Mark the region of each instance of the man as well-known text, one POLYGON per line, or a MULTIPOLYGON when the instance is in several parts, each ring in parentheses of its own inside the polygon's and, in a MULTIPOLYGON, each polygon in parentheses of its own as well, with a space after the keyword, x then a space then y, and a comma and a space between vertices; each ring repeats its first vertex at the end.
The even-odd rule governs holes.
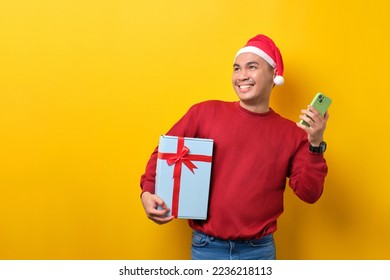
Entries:
MULTIPOLYGON (((189 224, 193 230, 192 243, 192 259, 277 259, 273 235, 277 228, 277 218, 283 213, 283 195, 286 183, 286 178, 290 178, 289 183, 295 194, 305 202, 314 203, 319 199, 323 191, 324 181, 327 174, 327 165, 323 155, 324 147, 323 137, 329 115, 323 116, 311 106, 301 111, 300 119, 306 121, 310 127, 283 118, 269 107, 271 93, 274 86, 283 84, 283 61, 279 50, 271 39, 263 35, 257 35, 248 42, 236 55, 233 67, 232 83, 239 100, 235 102, 229 102, 210 100, 195 105, 168 131, 167 135, 187 137, 209 138, 214 140, 213 163, 210 190, 208 216, 207 220, 189 220, 189 224)), ((164 202, 154 194, 155 173, 157 153, 157 147, 147 165, 145 174, 141 177, 142 201, 147 216, 156 223, 163 224, 171 221, 173 217, 165 215, 169 212, 164 202), (158 205, 163 210, 157 210, 158 205)))

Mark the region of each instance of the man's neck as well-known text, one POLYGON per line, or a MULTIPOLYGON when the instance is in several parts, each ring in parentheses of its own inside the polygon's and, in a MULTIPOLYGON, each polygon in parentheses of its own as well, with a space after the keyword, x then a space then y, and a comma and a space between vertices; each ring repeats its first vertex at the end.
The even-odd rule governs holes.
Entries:
POLYGON ((247 110, 252 112, 255 113, 267 113, 269 110, 269 104, 253 104, 255 105, 245 103, 242 101, 240 101, 240 106, 247 110))

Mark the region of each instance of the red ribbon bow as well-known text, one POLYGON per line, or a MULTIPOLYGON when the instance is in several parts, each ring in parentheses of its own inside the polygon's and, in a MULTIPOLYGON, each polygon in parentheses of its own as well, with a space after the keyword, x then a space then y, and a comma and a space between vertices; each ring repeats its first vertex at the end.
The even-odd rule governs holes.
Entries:
POLYGON ((189 154, 190 150, 188 147, 184 146, 184 137, 178 137, 177 153, 162 153, 158 152, 158 158, 167 161, 168 166, 174 165, 173 179, 174 181, 172 203, 172 215, 177 218, 178 212, 178 207, 180 188, 180 180, 182 167, 182 163, 195 175, 194 169, 197 169, 196 165, 190 160, 196 161, 211 162, 212 160, 212 156, 199 155, 189 154))

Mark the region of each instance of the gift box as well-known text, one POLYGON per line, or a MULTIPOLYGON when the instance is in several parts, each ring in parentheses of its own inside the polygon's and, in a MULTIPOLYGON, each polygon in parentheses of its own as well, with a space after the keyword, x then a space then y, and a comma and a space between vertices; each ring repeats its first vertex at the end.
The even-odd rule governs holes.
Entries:
POLYGON ((159 197, 163 199, 167 206, 172 212, 168 214, 176 218, 205 220, 207 216, 212 161, 213 143, 213 139, 208 139, 168 136, 162 135, 159 142, 156 175, 156 187, 155 192, 159 197))

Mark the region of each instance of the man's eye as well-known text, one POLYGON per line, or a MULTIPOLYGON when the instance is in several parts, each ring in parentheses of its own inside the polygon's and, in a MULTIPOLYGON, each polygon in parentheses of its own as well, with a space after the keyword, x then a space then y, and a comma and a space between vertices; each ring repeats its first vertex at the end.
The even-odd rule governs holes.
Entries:
POLYGON ((233 70, 235 72, 237 72, 241 69, 238 67, 234 67, 233 70))
POLYGON ((253 66, 249 66, 249 69, 252 70, 256 70, 257 68, 258 67, 251 65, 253 66))

